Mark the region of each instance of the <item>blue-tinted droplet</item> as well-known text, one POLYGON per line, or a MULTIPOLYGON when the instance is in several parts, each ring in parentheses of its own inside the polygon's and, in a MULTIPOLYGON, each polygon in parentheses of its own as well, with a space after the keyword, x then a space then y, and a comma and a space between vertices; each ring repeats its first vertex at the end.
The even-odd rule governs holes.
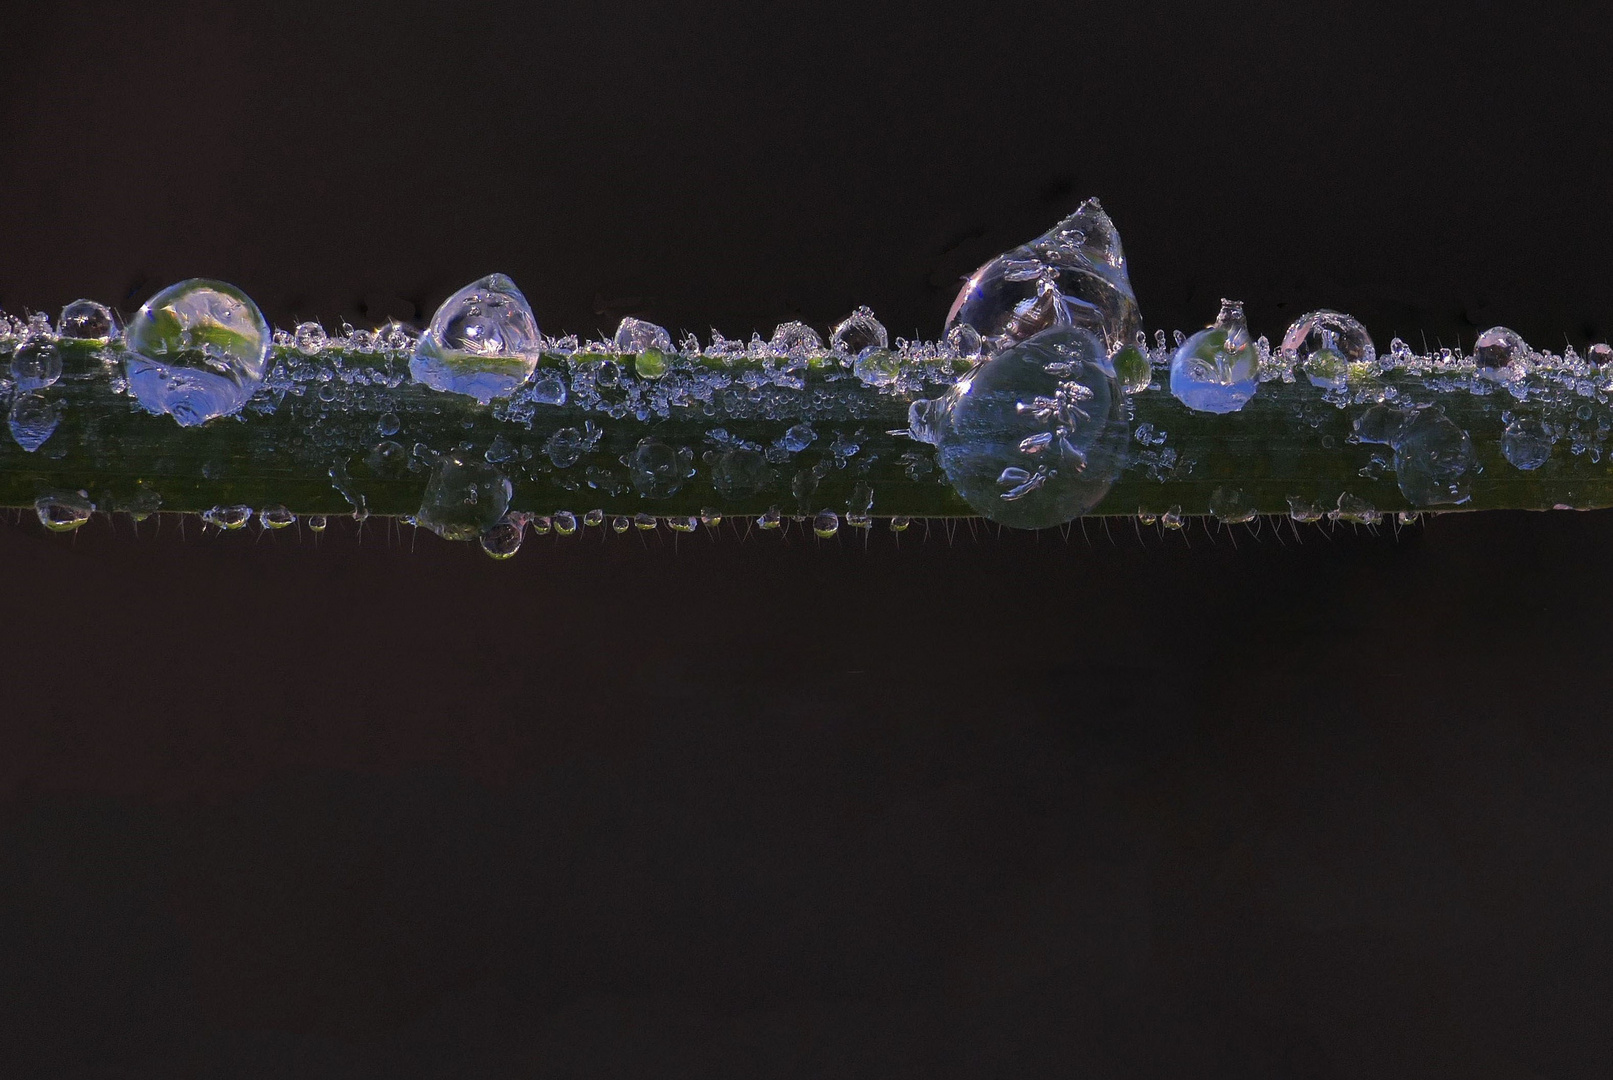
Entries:
POLYGON ((1170 362, 1170 388, 1173 395, 1191 410, 1219 414, 1238 411, 1254 397, 1259 387, 1259 352, 1250 339, 1241 301, 1223 300, 1220 313, 1212 326, 1189 337, 1178 347, 1170 362))
POLYGON ((485 405, 495 399, 509 396, 530 377, 541 355, 541 337, 529 304, 510 278, 496 273, 463 288, 442 304, 417 344, 409 367, 413 379, 434 389, 468 396, 485 405))
POLYGON ((59 406, 53 401, 40 394, 20 394, 13 402, 9 412, 8 422, 12 437, 23 450, 31 453, 37 451, 51 436, 60 424, 61 414, 59 406))
POLYGON ((1539 419, 1521 418, 1512 421, 1505 429, 1502 441, 1502 452, 1509 463, 1521 470, 1530 471, 1540 468, 1550 459, 1555 441, 1549 429, 1539 419))
POLYGON ((269 327, 255 303, 234 285, 206 279, 190 279, 164 289, 145 303, 130 321, 125 333, 125 364, 130 390, 143 407, 155 413, 171 415, 182 426, 193 426, 239 410, 263 381, 270 342, 269 327))
POLYGON ((1079 326, 1101 337, 1109 354, 1134 341, 1142 326, 1140 312, 1129 279, 1119 234, 1097 199, 1087 199, 1074 213, 1043 235, 988 262, 966 280, 946 319, 949 342, 951 329, 963 323, 975 328, 987 351, 999 351, 1054 326, 1079 326))
POLYGON ((1468 482, 1478 466, 1471 440, 1468 434, 1436 408, 1419 410, 1404 423, 1392 444, 1397 483, 1406 499, 1417 507, 1463 504, 1470 498, 1468 482))
POLYGON ((1002 524, 1024 528, 1043 528, 1063 524, 1093 508, 1105 495, 1123 467, 1127 433, 1123 397, 1101 340, 1087 329, 1062 327, 1041 333, 992 357, 963 377, 941 398, 910 410, 910 431, 916 439, 936 445, 939 463, 955 489, 979 514, 1002 524))
POLYGON ((10 370, 17 390, 26 392, 47 388, 53 385, 60 379, 63 369, 62 354, 55 344, 35 341, 19 346, 13 354, 10 364, 10 370))

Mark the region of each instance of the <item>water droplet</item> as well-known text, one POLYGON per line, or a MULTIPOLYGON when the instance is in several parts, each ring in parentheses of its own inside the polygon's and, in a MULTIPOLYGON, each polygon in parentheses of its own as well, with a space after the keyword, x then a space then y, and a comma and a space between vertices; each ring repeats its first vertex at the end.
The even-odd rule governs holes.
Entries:
POLYGON ((552 529, 552 520, 550 516, 546 515, 535 515, 530 518, 528 524, 535 535, 548 535, 552 529))
POLYGON ((1240 488, 1218 487, 1212 494, 1208 504, 1211 515, 1224 524, 1238 524, 1252 521, 1257 515, 1257 511, 1253 503, 1240 488))
POLYGON ((393 440, 383 440, 375 445, 366 459, 366 463, 377 476, 388 478, 402 477, 407 471, 409 462, 409 452, 399 443, 393 440))
POLYGON ((13 354, 10 364, 10 369, 17 390, 26 392, 50 387, 58 381, 62 374, 63 363, 60 351, 53 343, 33 342, 18 347, 13 354))
POLYGON ((541 337, 530 307, 511 279, 496 273, 465 287, 444 302, 419 340, 409 366, 413 379, 434 389, 470 396, 485 406, 495 398, 510 396, 533 373, 541 352, 541 337))
POLYGON ((118 334, 118 321, 111 309, 93 300, 79 299, 63 308, 58 324, 58 335, 63 338, 101 343, 108 342, 118 334))
POLYGON ((307 525, 310 530, 315 533, 321 533, 326 530, 328 523, 326 515, 311 515, 307 520, 307 525))
POLYGON ((1397 483, 1406 499, 1417 507, 1446 504, 1461 504, 1469 499, 1467 483, 1477 463, 1469 435, 1437 409, 1424 409, 1413 415, 1401 428, 1393 444, 1397 483))
POLYGON ((141 405, 152 412, 171 415, 181 426, 192 426, 239 410, 264 380, 271 334, 262 313, 246 294, 230 284, 204 279, 190 279, 166 288, 147 301, 134 316, 125 333, 127 352, 124 357, 129 388, 141 405))
POLYGON ((865 306, 860 306, 832 329, 830 340, 831 348, 850 357, 856 357, 869 348, 882 350, 888 348, 888 337, 886 329, 875 317, 871 309, 865 306))
POLYGON ((1116 352, 1110 361, 1123 392, 1129 395, 1135 395, 1147 390, 1152 380, 1152 364, 1147 352, 1135 345, 1126 345, 1116 352))
POLYGON ((817 434, 809 424, 801 423, 793 426, 786 430, 778 443, 781 448, 791 453, 798 453, 806 449, 817 438, 817 434))
POLYGON ((699 524, 699 518, 691 516, 667 516, 666 521, 669 528, 675 532, 682 533, 693 533, 699 524))
POLYGON ((1521 418, 1512 421, 1505 429, 1502 441, 1502 452, 1508 462, 1520 470, 1529 471, 1540 468, 1550 459, 1555 440, 1547 426, 1537 419, 1521 418))
POLYGON ((558 510, 552 516, 552 522, 555 533, 559 536, 565 537, 574 536, 578 529, 578 521, 575 515, 567 510, 558 510))
POLYGON ((705 507, 701 509, 699 516, 701 523, 709 528, 715 528, 721 524, 723 517, 722 513, 716 508, 710 507, 705 507))
POLYGON ((1170 361, 1170 388, 1173 395, 1191 410, 1219 414, 1238 411, 1254 397, 1259 387, 1259 353, 1250 339, 1241 301, 1222 300, 1222 309, 1213 325, 1187 338, 1178 348, 1170 361))
POLYGON ((1411 413, 1406 410, 1386 405, 1374 405, 1352 421, 1352 429, 1358 442, 1373 444, 1393 445, 1411 413))
POLYGON ((619 366, 614 360, 606 359, 598 362, 594 368, 595 383, 599 387, 609 389, 618 386, 621 380, 621 371, 619 366))
POLYGON ((883 348, 869 348, 858 354, 853 366, 854 375, 865 385, 879 387, 889 386, 895 383, 899 377, 901 368, 900 359, 895 353, 883 348))
POLYGON ((253 518, 253 507, 239 505, 215 506, 205 511, 200 515, 204 523, 214 526, 222 530, 233 531, 243 529, 253 518))
POLYGON ((1403 526, 1413 524, 1418 521, 1420 516, 1418 512, 1403 510, 1397 513, 1396 517, 1397 523, 1403 526))
POLYGON ((479 537, 480 546, 485 553, 496 560, 505 560, 513 557, 521 547, 527 523, 526 515, 519 513, 506 513, 485 533, 479 537))
POLYGON ((631 480, 635 488, 644 496, 650 498, 666 498, 676 493, 693 470, 693 454, 688 448, 676 449, 653 437, 646 437, 639 442, 627 460, 631 480))
POLYGON ((575 427, 565 427, 553 432, 545 445, 545 449, 555 467, 563 469, 575 465, 582 455, 589 447, 589 440, 575 427))
POLYGON ((377 430, 382 436, 389 437, 397 434, 401 427, 401 420, 395 413, 388 411, 381 415, 377 424, 377 430))
POLYGON ((53 401, 40 394, 21 394, 13 401, 9 413, 9 426, 12 437, 25 452, 35 452, 48 440, 58 427, 61 420, 60 407, 53 401))
POLYGON ((1598 343, 1590 346, 1587 352, 1587 361, 1600 370, 1605 369, 1613 360, 1613 346, 1606 343, 1598 343))
POLYGON ((567 399, 567 389, 564 381, 559 375, 551 373, 541 373, 533 381, 530 388, 530 397, 537 403, 553 405, 564 405, 567 399))
POLYGON ((75 492, 51 492, 40 496, 34 504, 38 519, 43 526, 53 532, 67 532, 78 528, 87 522, 96 508, 83 491, 75 492))
POLYGON ((309 355, 317 354, 329 345, 329 336, 320 323, 309 321, 300 323, 293 329, 293 345, 299 352, 309 355))
POLYGON ((822 539, 831 539, 837 534, 840 524, 838 515, 832 509, 822 509, 814 517, 812 526, 815 534, 822 539))
POLYGON ((874 500, 874 493, 870 484, 864 480, 859 480, 854 486, 847 503, 847 511, 846 520, 848 525, 858 528, 867 528, 871 526, 871 517, 870 513, 874 500))
POLYGON ((633 519, 633 523, 636 528, 642 531, 653 531, 657 526, 658 522, 654 516, 644 512, 638 512, 633 519))
POLYGON ((619 534, 626 533, 631 526, 631 520, 624 516, 614 516, 611 521, 611 527, 613 531, 619 534))
POLYGON ((1290 519, 1297 523, 1312 524, 1321 521, 1325 514, 1322 508, 1309 500, 1299 496, 1291 496, 1287 498, 1290 519))
POLYGON ((1478 373, 1487 377, 1500 379, 1524 374, 1532 351, 1520 334, 1505 327, 1493 327, 1480 334, 1476 342, 1472 358, 1478 373))
POLYGON ((416 522, 448 540, 472 540, 491 530, 507 511, 512 492, 510 481, 494 466, 461 450, 455 450, 439 458, 428 481, 416 522))
POLYGON ((1368 501, 1345 491, 1339 495, 1336 509, 1329 514, 1330 518, 1348 523, 1372 526, 1380 523, 1383 515, 1368 501))
POLYGON ((999 351, 1055 326, 1077 326, 1093 332, 1104 342, 1106 356, 1133 341, 1141 326, 1140 312, 1128 278, 1119 233, 1096 199, 1088 199, 1070 216, 1043 235, 988 262, 965 281, 946 319, 947 329, 967 323, 980 333, 989 351, 999 351))
POLYGON ((984 343, 980 332, 967 322, 960 322, 950 327, 945 334, 945 342, 949 351, 957 357, 970 360, 978 359, 982 354, 984 343))
POLYGON ((910 411, 910 430, 915 438, 936 445, 939 462, 954 488, 977 512, 1001 524, 1024 528, 1043 528, 1065 523, 1091 509, 1104 497, 1123 465, 1128 430, 1123 415, 1124 401, 1100 340, 1086 329, 1060 326, 1002 351, 973 369, 938 400, 910 411))
POLYGON ((1181 530, 1185 525, 1181 506, 1177 504, 1170 507, 1160 516, 1160 525, 1166 529, 1175 530, 1181 530))
POLYGON ((905 531, 910 527, 911 521, 910 517, 906 515, 896 515, 891 518, 889 522, 890 531, 899 533, 905 531))
POLYGON ((1313 385, 1327 389, 1341 389, 1345 386, 1351 364, 1376 365, 1376 350, 1365 327, 1350 315, 1324 309, 1304 314, 1288 328, 1280 347, 1280 354, 1288 363, 1300 365, 1313 385))
POLYGON ((296 523, 297 517, 283 505, 275 505, 261 509, 259 513, 260 528, 271 530, 278 530, 296 523))
POLYGON ((823 352, 823 344, 820 335, 812 328, 802 323, 792 321, 778 325, 771 338, 770 345, 773 351, 781 355, 802 359, 823 352))
POLYGON ((604 514, 602 509, 597 508, 587 511, 584 515, 582 519, 584 525, 590 527, 598 527, 604 522, 604 514))
POLYGON ((758 527, 767 530, 772 530, 780 528, 782 524, 782 514, 779 507, 775 506, 770 508, 758 517, 756 522, 758 527))

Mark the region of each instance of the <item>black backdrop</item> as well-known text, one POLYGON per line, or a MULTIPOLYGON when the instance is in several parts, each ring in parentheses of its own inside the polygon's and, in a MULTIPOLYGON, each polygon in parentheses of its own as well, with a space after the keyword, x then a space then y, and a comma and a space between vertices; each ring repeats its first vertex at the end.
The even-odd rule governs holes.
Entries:
MULTIPOLYGON (((0 1070, 18 1076, 907 1076, 1565 1077, 1602 1075, 1613 1052, 1613 739, 1607 727, 1608 514, 1448 516, 1401 532, 1140 536, 1128 526, 1060 535, 735 536, 532 542, 512 564, 373 524, 312 536, 131 535, 126 523, 52 537, 25 521, 0 527, 0 640, 11 687, 0 701, 0 1070)), ((1570 5, 1313 11, 1295 4, 995 6, 475 5, 44 6, 0 18, 0 304, 17 313, 88 295, 131 310, 166 282, 202 274, 241 284, 277 324, 424 318, 451 289, 494 269, 513 275, 548 331, 607 332, 624 313, 732 337, 797 317, 821 326, 866 302, 901 336, 935 335, 961 274, 1097 194, 1118 220, 1148 327, 1193 329, 1233 295, 1270 336, 1311 305, 1348 309, 1376 334, 1453 343, 1500 322, 1549 347, 1608 336, 1613 225, 1606 19, 1570 5)))

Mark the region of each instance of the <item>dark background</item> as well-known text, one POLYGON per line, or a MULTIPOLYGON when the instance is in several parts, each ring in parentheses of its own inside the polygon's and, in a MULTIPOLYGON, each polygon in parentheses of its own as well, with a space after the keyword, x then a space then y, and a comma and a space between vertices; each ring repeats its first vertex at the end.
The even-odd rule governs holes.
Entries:
MULTIPOLYGON (((312 535, 132 535, 124 521, 51 537, 24 519, 0 527, 0 635, 11 688, 0 702, 0 1071, 21 1077, 892 1076, 1574 1077, 1604 1075, 1613 1052, 1613 738, 1608 729, 1609 514, 1451 515, 1398 532, 1147 533, 854 535, 532 540, 512 564, 376 524, 312 535)), ((454 288, 495 269, 515 277, 547 331, 608 332, 624 313, 734 337, 796 317, 822 326, 866 302, 901 336, 936 335, 960 276, 1097 194, 1118 221, 1149 329, 1201 326, 1224 295, 1242 298, 1260 334, 1322 304, 1352 311, 1374 334, 1453 343, 1502 322, 1544 347, 1605 339, 1613 290, 1608 19, 1587 5, 1310 10, 1304 4, 780 7, 748 4, 497 6, 208 3, 6 11, 0 26, 0 304, 19 314, 87 295, 130 310, 171 280, 206 274, 241 284, 277 324, 424 318, 454 288)))

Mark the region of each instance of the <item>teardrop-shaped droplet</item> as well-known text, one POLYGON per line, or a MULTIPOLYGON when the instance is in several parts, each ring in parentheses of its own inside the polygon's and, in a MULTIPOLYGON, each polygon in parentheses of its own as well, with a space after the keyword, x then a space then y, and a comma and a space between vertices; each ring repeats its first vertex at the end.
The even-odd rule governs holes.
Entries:
POLYGON ((119 334, 117 318, 110 308, 93 300, 79 299, 65 306, 59 318, 57 330, 59 337, 95 343, 107 343, 119 334))
POLYGON ((141 405, 152 412, 171 415, 180 425, 191 426, 238 411, 263 381, 271 338, 269 328, 256 304, 234 285, 206 279, 190 279, 164 289, 145 303, 130 321, 125 333, 125 365, 130 389, 141 405))
POLYGON ((416 347, 409 367, 413 379, 434 389, 469 396, 486 405, 496 398, 508 397, 530 377, 541 355, 542 340, 529 304, 510 278, 502 274, 493 274, 461 289, 441 305, 416 347))
POLYGON ((1170 361, 1170 388, 1173 395, 1191 410, 1219 414, 1238 411, 1254 397, 1259 387, 1259 351, 1250 339, 1241 301, 1223 300, 1221 310, 1213 325, 1183 340, 1170 361))
POLYGON ((1377 354, 1369 334, 1361 323, 1349 315, 1325 309, 1306 313, 1290 325, 1279 348, 1283 359, 1302 368, 1312 384, 1325 389, 1340 389, 1344 387, 1352 365, 1376 366, 1377 354))
POLYGON ((14 400, 9 412, 8 422, 12 437, 25 452, 35 452, 50 438, 60 424, 61 417, 60 407, 53 401, 40 394, 20 394, 14 400))
POLYGON ((510 481, 494 466, 483 459, 462 450, 456 450, 439 457, 428 482, 420 510, 416 516, 416 522, 448 540, 473 540, 491 530, 507 510, 513 491, 510 481))
POLYGON ((1043 235, 986 263, 965 281, 947 317, 946 328, 968 323, 980 334, 988 351, 999 351, 1054 326, 1077 326, 1095 333, 1104 343, 1108 354, 1132 342, 1142 327, 1140 312, 1129 278, 1118 231, 1096 199, 1088 199, 1070 216, 1043 235))
POLYGON ((1092 509, 1105 495, 1123 467, 1127 435, 1123 397, 1101 340, 1086 329, 1062 326, 1033 337, 990 358, 959 380, 943 397, 909 410, 912 437, 936 445, 938 461, 956 491, 978 512, 997 523, 1023 528, 1044 528, 1062 524, 1092 509))

